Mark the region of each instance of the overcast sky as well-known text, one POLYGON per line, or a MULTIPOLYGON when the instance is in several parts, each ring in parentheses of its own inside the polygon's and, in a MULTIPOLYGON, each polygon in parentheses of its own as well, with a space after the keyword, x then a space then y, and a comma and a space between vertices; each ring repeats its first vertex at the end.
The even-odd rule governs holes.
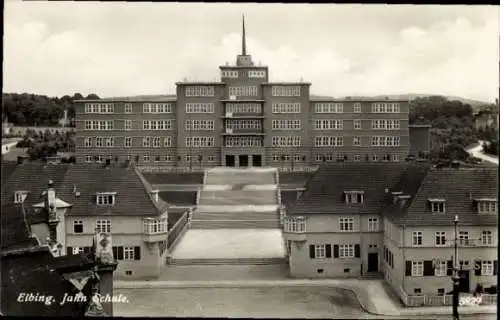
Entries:
POLYGON ((175 82, 187 78, 193 80, 214 80, 219 74, 218 66, 226 62, 233 63, 241 47, 241 15, 246 15, 247 49, 255 62, 270 66, 270 79, 296 81, 302 78, 312 83, 311 93, 335 96, 410 93, 435 93, 491 101, 498 95, 499 77, 499 6, 428 6, 264 4, 213 4, 61 2, 22 2, 6 0, 4 14, 4 92, 29 92, 54 96, 79 92, 85 95, 93 92, 102 97, 150 94, 170 94, 175 92, 175 82))

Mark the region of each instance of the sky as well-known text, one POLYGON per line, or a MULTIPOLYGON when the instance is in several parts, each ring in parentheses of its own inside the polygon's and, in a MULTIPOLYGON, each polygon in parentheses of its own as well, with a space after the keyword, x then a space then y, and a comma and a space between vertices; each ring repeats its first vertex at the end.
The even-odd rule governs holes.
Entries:
POLYGON ((307 81, 312 83, 311 94, 339 97, 343 96, 417 93, 450 95, 493 102, 499 92, 499 29, 500 11, 498 6, 443 6, 316 4, 147 3, 93 2, 21 2, 17 0, 6 0, 4 12, 4 57, 3 92, 26 92, 55 96, 95 93, 103 97, 175 93, 175 82, 184 79, 214 81, 219 75, 218 65, 233 64, 241 50, 241 18, 245 14, 248 52, 256 63, 269 66, 271 81, 307 81))

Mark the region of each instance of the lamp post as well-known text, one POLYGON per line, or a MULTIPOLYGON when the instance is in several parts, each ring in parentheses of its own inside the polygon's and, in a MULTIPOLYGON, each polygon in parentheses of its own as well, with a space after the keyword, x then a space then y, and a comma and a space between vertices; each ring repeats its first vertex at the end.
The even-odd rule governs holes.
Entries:
POLYGON ((453 280, 453 310, 452 308, 453 314, 453 319, 455 320, 459 320, 458 306, 459 304, 459 284, 460 278, 458 272, 457 264, 458 244, 457 229, 458 221, 458 217, 456 214, 454 221, 454 235, 455 239, 454 246, 454 260, 452 282, 453 280))

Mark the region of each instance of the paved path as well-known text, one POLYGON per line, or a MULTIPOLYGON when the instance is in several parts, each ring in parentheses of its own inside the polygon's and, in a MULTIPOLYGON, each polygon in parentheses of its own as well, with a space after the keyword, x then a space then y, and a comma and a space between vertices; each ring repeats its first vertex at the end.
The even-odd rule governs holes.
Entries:
POLYGON ((499 161, 498 157, 496 157, 482 153, 482 148, 484 143, 485 142, 480 140, 478 145, 467 150, 471 155, 484 161, 490 162, 498 165, 499 161))
MULTIPOLYGON (((397 316, 442 315, 450 314, 450 307, 435 307, 403 308, 392 300, 388 295, 383 284, 383 280, 341 279, 289 279, 285 280, 240 280, 218 281, 115 281, 114 286, 117 290, 138 288, 151 289, 197 288, 214 289, 228 288, 239 289, 253 288, 257 289, 270 288, 301 288, 315 288, 314 290, 327 287, 339 289, 346 289, 353 292, 364 310, 369 313, 376 315, 397 316)), ((459 312, 463 314, 487 314, 496 313, 496 306, 478 306, 476 307, 460 307, 459 312)))

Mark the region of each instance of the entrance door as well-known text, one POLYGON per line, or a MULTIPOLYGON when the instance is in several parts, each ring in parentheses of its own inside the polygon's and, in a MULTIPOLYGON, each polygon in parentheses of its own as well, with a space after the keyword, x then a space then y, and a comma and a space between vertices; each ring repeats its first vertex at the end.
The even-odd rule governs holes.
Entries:
POLYGON ((368 268, 367 272, 378 272, 378 253, 376 252, 372 253, 368 253, 368 268))
POLYGON ((239 166, 242 167, 248 167, 249 164, 249 160, 248 155, 239 155, 239 166))
POLYGON ((469 293, 470 291, 470 271, 468 270, 460 270, 459 273, 460 278, 459 285, 459 292, 469 293))
POLYGON ((235 165, 235 156, 233 155, 226 155, 226 162, 225 162, 227 167, 234 167, 235 165))
POLYGON ((253 155, 252 158, 252 166, 258 167, 262 166, 262 156, 260 155, 253 155))

